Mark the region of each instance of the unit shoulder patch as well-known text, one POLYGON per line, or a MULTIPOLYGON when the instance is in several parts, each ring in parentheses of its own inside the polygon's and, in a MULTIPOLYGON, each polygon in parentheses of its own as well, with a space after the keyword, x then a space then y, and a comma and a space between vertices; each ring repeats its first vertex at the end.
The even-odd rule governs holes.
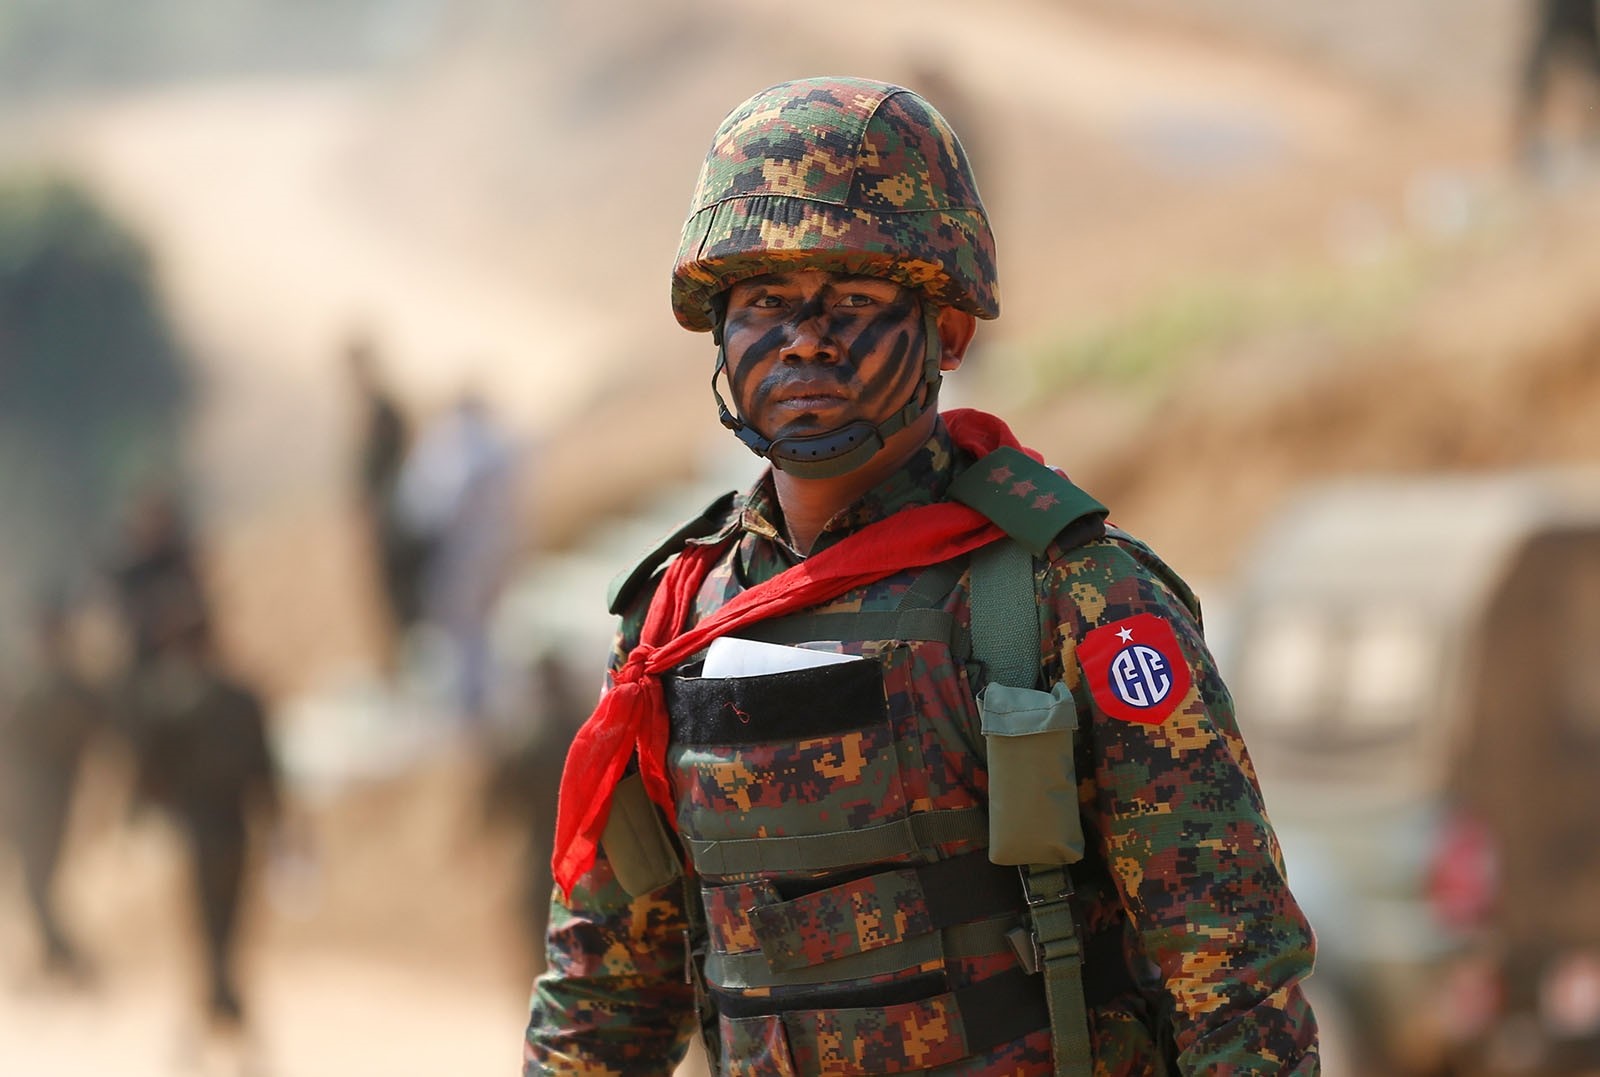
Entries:
POLYGON ((1191 683, 1190 672, 1171 624, 1159 615, 1146 613, 1125 618, 1091 630, 1077 646, 1077 656, 1093 700, 1107 715, 1125 721, 1152 725, 1162 723, 1187 696, 1191 683))

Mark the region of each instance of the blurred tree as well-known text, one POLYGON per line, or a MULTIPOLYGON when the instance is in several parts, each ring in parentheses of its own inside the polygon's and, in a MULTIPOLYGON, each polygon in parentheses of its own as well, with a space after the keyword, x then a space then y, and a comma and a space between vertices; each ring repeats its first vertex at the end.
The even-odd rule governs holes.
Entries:
POLYGON ((44 179, 0 183, 0 507, 0 623, 11 622, 30 593, 42 586, 77 581, 103 554, 131 486, 174 472, 191 377, 157 295, 148 257, 141 243, 70 182, 44 179))

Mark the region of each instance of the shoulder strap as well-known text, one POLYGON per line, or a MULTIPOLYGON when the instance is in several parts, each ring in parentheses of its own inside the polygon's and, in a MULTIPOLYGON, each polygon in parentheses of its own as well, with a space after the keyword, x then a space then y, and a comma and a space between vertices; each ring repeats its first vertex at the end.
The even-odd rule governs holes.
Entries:
POLYGON ((630 568, 618 574, 613 580, 608 591, 608 611, 614 615, 619 615, 629 606, 638 591, 664 562, 680 551, 688 540, 714 535, 727 521, 736 497, 736 491, 728 491, 719 497, 701 513, 679 527, 630 568))
POLYGON ((1035 688, 1038 681, 1042 611, 1036 595, 1033 555, 1015 540, 1004 538, 979 549, 972 555, 969 599, 973 656, 984 664, 989 682, 1020 688, 1035 688))
MULTIPOLYGON (((1072 1077, 1093 1072, 1083 974, 1082 946, 1075 924, 1073 883, 1066 864, 1032 864, 1020 869, 1032 926, 1032 954, 1021 954, 1030 971, 1042 971, 1051 1028, 1056 1077, 1072 1077)), ((1037 686, 1042 637, 1043 604, 1037 597, 1033 555, 1016 540, 1005 538, 980 549, 973 555, 969 602, 973 655, 986 666, 990 682, 1023 689, 1037 686)))
POLYGON ((990 680, 1018 688, 1035 688, 1038 677, 1044 610, 1036 595, 1033 558, 1043 556, 1054 541, 1073 547, 1105 536, 1107 508, 1054 470, 1012 447, 1002 447, 978 460, 952 480, 949 496, 986 516, 1009 536, 977 551, 972 558, 971 611, 973 656, 985 664, 990 680))

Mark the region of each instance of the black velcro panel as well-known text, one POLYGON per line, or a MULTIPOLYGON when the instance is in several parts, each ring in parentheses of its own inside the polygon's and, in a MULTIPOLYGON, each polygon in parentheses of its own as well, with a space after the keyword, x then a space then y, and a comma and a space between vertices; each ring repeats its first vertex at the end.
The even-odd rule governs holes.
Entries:
POLYGON ((717 1012, 732 1018, 755 1017, 800 1010, 828 1010, 891 1006, 917 1002, 947 992, 947 980, 942 972, 919 975, 899 982, 847 988, 831 988, 826 985, 781 997, 743 995, 711 988, 717 1012))
POLYGON ((976 1056, 1049 1026, 1049 1009, 1041 976, 1029 974, 1018 968, 970 986, 957 989, 954 993, 964 1028, 969 1052, 976 1056))
POLYGON ((976 852, 916 867, 932 922, 939 927, 947 927, 992 917, 1025 907, 1025 896, 1016 867, 991 864, 984 849, 976 852))
POLYGON ((881 665, 873 659, 858 660, 754 677, 724 678, 668 677, 662 682, 675 742, 687 745, 736 745, 794 741, 866 727, 887 720, 881 665))

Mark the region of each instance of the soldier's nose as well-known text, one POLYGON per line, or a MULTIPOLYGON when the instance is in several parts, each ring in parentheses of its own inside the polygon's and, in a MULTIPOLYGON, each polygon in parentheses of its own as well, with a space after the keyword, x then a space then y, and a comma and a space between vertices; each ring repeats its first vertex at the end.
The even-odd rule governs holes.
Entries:
POLYGON ((821 319, 813 318, 799 322, 780 351, 780 358, 787 362, 811 361, 816 362, 836 362, 840 354, 839 346, 831 337, 821 319))

